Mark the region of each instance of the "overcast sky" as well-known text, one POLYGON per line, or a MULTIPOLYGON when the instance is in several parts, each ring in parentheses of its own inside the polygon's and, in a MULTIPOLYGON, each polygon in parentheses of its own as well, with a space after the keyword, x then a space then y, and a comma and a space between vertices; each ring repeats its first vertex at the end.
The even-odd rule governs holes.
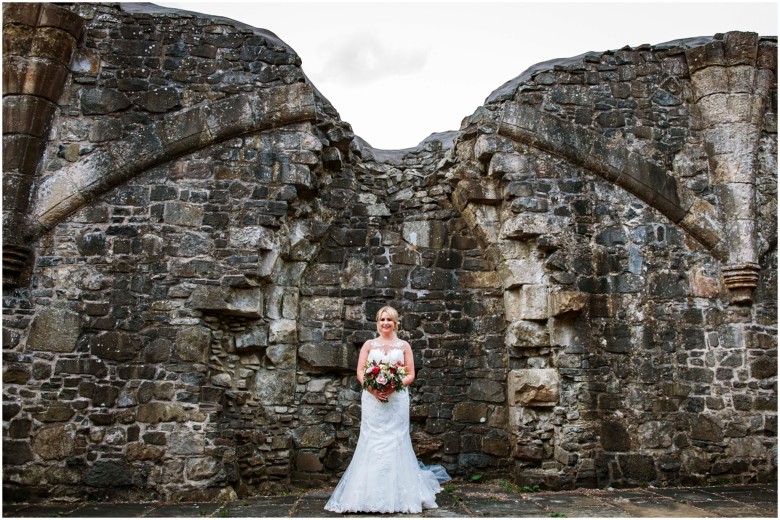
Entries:
POLYGON ((302 59, 304 72, 339 112, 342 120, 349 122, 357 134, 376 148, 391 149, 414 147, 431 133, 459 129, 462 118, 471 115, 495 89, 538 62, 648 43, 656 44, 678 39, 739 30, 777 36, 778 10, 776 1, 687 2, 669 1, 642 2, 623 0, 619 2, 545 1, 451 2, 349 1, 221 2, 191 0, 186 2, 153 2, 160 5, 222 16, 272 31, 295 50, 302 59))

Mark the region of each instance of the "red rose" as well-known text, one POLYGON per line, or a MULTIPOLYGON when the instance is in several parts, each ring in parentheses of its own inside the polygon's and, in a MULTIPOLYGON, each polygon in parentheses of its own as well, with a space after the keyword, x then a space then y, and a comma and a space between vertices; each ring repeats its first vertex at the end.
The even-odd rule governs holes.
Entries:
POLYGON ((372 371, 372 374, 376 376, 378 373, 379 375, 380 370, 379 366, 375 366, 372 371))

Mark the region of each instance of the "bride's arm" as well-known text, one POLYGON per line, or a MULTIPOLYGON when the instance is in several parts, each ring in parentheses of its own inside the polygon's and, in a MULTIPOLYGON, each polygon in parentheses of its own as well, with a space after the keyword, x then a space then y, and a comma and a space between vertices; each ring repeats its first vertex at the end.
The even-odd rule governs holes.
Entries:
POLYGON ((367 361, 369 349, 369 343, 367 340, 362 347, 360 352, 356 370, 356 375, 358 380, 362 386, 364 382, 365 374, 365 366, 367 361))
POLYGON ((407 387, 413 383, 415 379, 415 371, 413 353, 411 347, 408 342, 405 342, 404 349, 404 365, 405 365, 407 374, 402 380, 404 387, 407 387))

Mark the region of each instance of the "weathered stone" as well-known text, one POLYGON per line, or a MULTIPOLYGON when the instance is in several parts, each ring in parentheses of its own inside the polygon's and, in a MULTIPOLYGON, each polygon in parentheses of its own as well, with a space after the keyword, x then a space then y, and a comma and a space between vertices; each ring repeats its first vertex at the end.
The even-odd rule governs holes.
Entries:
POLYGON ((132 466, 122 461, 102 460, 98 460, 86 473, 84 479, 84 483, 90 486, 101 488, 129 486, 133 484, 134 476, 134 470, 132 466))
POLYGON ((508 375, 507 388, 510 406, 520 405, 525 406, 555 406, 559 400, 560 384, 557 369, 524 369, 524 370, 511 370, 508 375))
POLYGON ((164 206, 163 219, 167 224, 189 227, 199 227, 202 222, 204 214, 202 206, 179 202, 166 202, 164 206))
POLYGON ((717 418, 713 418, 703 415, 697 415, 692 418, 691 425, 691 437, 696 440, 711 442, 721 442, 723 439, 723 430, 722 426, 717 418))
POLYGON ((172 352, 173 344, 168 340, 164 338, 157 338, 143 350, 142 358, 145 362, 152 363, 156 363, 166 361, 168 360, 172 352))
POLYGON ((236 352, 243 355, 244 354, 262 349, 268 346, 269 339, 267 332, 258 329, 254 329, 250 331, 236 336, 235 339, 235 348, 236 352))
POLYGON ((7 440, 3 439, 3 465, 23 465, 28 462, 34 460, 34 455, 27 441, 7 440))
POLYGON ((201 362, 205 362, 210 351, 211 333, 207 328, 196 326, 182 328, 178 331, 174 345, 174 353, 177 358, 183 361, 201 362))
POLYGON ((249 226, 251 227, 232 228, 230 232, 230 240, 229 244, 233 249, 272 250, 275 246, 273 230, 260 226, 249 226))
POLYGON ((403 223, 401 234, 404 240, 416 248, 441 248, 445 246, 447 242, 446 229, 442 222, 436 221, 421 220, 417 221, 407 221, 403 223))
POLYGON ((538 347, 550 345, 550 337, 546 326, 533 321, 517 321, 511 323, 507 328, 505 339, 506 346, 521 347, 538 347))
POLYGON ((549 318, 548 301, 548 287, 540 285, 526 285, 518 289, 504 291, 505 315, 507 321, 515 322, 521 320, 543 320, 549 318))
POLYGON ((128 334, 117 332, 106 332, 93 337, 90 341, 90 350, 93 355, 102 359, 117 361, 128 361, 133 359, 138 355, 140 348, 137 339, 128 334))
POLYGON ((46 423, 53 422, 64 422, 69 420, 75 414, 75 410, 67 404, 61 403, 53 403, 50 404, 40 412, 34 414, 34 416, 38 421, 46 423))
POLYGON ((271 344, 292 344, 297 343, 297 320, 278 319, 271 322, 269 332, 268 342, 271 344))
POLYGON ((562 229, 566 229, 566 222, 561 217, 552 217, 548 215, 525 214, 521 214, 505 220, 501 227, 500 236, 505 239, 524 240, 530 238, 537 237, 541 235, 556 234, 562 229))
POLYGON ((292 437, 296 447, 303 448, 324 448, 333 445, 335 441, 335 432, 332 425, 325 424, 323 425, 302 426, 292 431, 292 437))
POLYGON ((353 346, 342 344, 314 344, 309 343, 301 345, 298 349, 298 355, 300 359, 308 364, 313 368, 324 369, 344 369, 352 371, 357 363, 357 353, 353 346))
POLYGON ((163 449, 156 446, 137 443, 132 443, 127 446, 126 455, 128 462, 137 461, 156 461, 160 460, 164 453, 163 449))
POLYGON ((308 472, 320 472, 324 467, 317 454, 309 452, 299 452, 296 458, 296 470, 308 472))
POLYGON ((155 424, 161 422, 181 422, 185 420, 186 414, 181 405, 174 403, 154 402, 139 404, 137 414, 137 422, 155 424))
POLYGON ((75 446, 75 433, 72 428, 62 425, 55 425, 57 426, 46 427, 39 430, 35 437, 33 445, 35 452, 42 458, 46 460, 59 460, 64 459, 73 454, 75 446))
POLYGON ((759 379, 770 378, 777 375, 777 357, 772 357, 764 356, 754 360, 750 364, 750 372, 752 378, 759 379))
POLYGON ((504 402, 505 396, 503 385, 496 381, 477 379, 479 380, 472 380, 467 393, 468 397, 476 401, 497 402, 504 402))
MULTIPOLYGON (((179 94, 174 87, 162 87, 145 93, 138 97, 136 103, 145 110, 155 113, 164 113, 180 106, 179 94)), ((83 99, 82 104, 83 107, 83 99)))
POLYGON ((343 303, 343 298, 319 297, 305 298, 300 301, 300 316, 301 320, 334 320, 341 319, 343 303))
POLYGON ((263 302, 263 292, 257 288, 231 288, 216 286, 206 285, 196 287, 191 296, 190 301, 193 308, 223 314, 258 318, 262 316, 263 302))
POLYGON ((205 438, 196 432, 183 429, 178 429, 170 434, 168 440, 168 453, 174 455, 200 455, 204 453, 205 449, 205 438))
POLYGON ((17 384, 24 385, 32 377, 29 368, 25 365, 18 363, 4 363, 3 368, 3 375, 2 380, 4 384, 17 384))
POLYGON ((626 452, 631 451, 631 437, 623 424, 613 420, 601 422, 600 433, 601 446, 605 451, 614 452, 626 452))
POLYGON ((131 104, 128 98, 122 93, 112 89, 104 88, 89 89, 82 90, 80 100, 81 110, 84 115, 101 115, 113 113, 128 108, 131 104))
POLYGON ((272 405, 293 404, 295 401, 295 375, 294 366, 293 369, 284 370, 279 369, 259 371, 256 377, 255 386, 255 392, 258 400, 262 403, 272 405))
POLYGON ((81 319, 77 313, 64 309, 53 307, 45 307, 39 311, 32 323, 26 345, 26 350, 33 350, 53 352, 73 352, 81 332, 81 319))
POLYGON ((636 454, 622 454, 618 456, 618 461, 623 477, 633 482, 640 483, 651 482, 655 481, 657 474, 652 456, 636 454))
POLYGON ((544 279, 544 269, 543 264, 536 259, 509 259, 504 264, 500 271, 504 289, 507 290, 520 288, 524 285, 537 285, 542 283, 544 279))
POLYGON ((198 457, 188 459, 185 468, 185 476, 190 480, 204 480, 214 477, 222 469, 222 465, 220 461, 212 457, 198 457))
POLYGON ((462 421, 474 423, 485 423, 487 419, 487 405, 483 403, 460 402, 456 404, 453 409, 453 419, 457 421, 462 421))
POLYGON ((296 348, 294 343, 292 344, 281 344, 269 346, 266 352, 266 356, 268 359, 275 367, 289 369, 295 368, 296 354, 296 348))
POLYGON ((551 292, 549 295, 549 314, 552 316, 559 316, 571 313, 577 313, 581 311, 587 306, 589 299, 588 295, 580 292, 561 291, 559 292, 551 292))

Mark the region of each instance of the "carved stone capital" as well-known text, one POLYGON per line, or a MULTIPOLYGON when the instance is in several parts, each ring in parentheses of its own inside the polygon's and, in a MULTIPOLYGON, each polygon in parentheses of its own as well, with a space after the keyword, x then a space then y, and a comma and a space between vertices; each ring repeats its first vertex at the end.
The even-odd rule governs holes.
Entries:
POLYGON ((754 263, 730 264, 722 269, 724 283, 730 295, 731 303, 752 303, 753 299, 753 291, 758 285, 760 266, 754 263))

